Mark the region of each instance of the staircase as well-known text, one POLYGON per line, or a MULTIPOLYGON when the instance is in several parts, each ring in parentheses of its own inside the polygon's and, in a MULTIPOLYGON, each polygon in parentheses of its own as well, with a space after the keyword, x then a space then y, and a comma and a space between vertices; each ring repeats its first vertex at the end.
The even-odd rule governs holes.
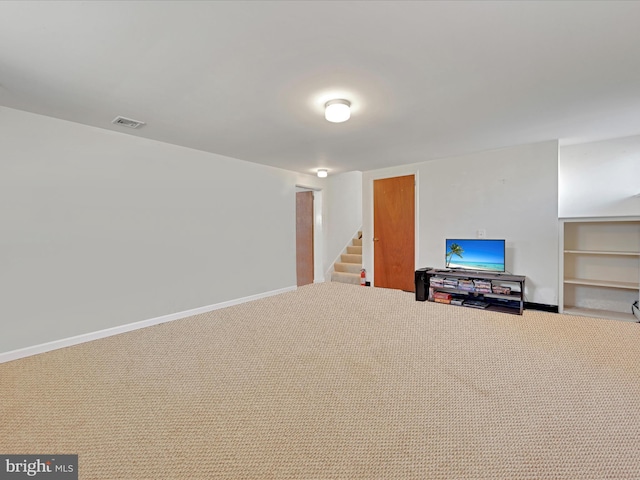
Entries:
POLYGON ((355 239, 354 237, 351 245, 346 247, 346 252, 341 255, 340 261, 334 264, 334 270, 331 275, 331 281, 345 283, 360 285, 360 275, 362 267, 362 232, 360 231, 355 239))

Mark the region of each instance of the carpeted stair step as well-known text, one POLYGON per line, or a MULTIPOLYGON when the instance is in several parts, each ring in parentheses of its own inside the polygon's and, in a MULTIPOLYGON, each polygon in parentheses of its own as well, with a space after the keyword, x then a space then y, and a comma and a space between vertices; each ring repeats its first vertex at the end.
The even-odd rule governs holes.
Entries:
POLYGON ((346 263, 356 263, 361 265, 362 263, 362 255, 360 254, 342 254, 341 257, 341 262, 346 263))
POLYGON ((334 271, 332 272, 331 281, 336 282, 352 284, 360 285, 360 274, 334 271))
POLYGON ((361 264, 353 263, 347 263, 337 262, 333 265, 336 272, 342 272, 358 274, 359 276, 362 266, 361 264))
POLYGON ((360 277, 362 266, 362 233, 358 232, 355 238, 352 239, 352 245, 346 246, 346 253, 341 255, 341 261, 334 263, 334 270, 331 275, 331 281, 336 282, 360 285, 361 277, 360 277))

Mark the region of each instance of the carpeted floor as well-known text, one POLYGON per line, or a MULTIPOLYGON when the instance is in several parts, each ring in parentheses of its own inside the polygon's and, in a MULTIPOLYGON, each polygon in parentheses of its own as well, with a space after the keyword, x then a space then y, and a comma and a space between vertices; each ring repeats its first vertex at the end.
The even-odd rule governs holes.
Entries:
POLYGON ((640 324, 526 311, 523 317, 416 301, 411 293, 325 282, 249 303, 0 365, 0 454, 79 454, 80 479, 414 479, 640 479, 640 324))

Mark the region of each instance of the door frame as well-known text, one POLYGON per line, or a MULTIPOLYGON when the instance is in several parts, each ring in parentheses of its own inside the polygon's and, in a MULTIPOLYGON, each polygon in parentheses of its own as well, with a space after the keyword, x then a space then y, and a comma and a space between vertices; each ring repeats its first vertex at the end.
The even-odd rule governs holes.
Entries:
POLYGON ((322 226, 323 222, 322 211, 323 193, 321 188, 307 186, 300 184, 295 184, 295 192, 312 191, 314 199, 313 204, 313 209, 314 221, 313 225, 314 231, 314 244, 313 248, 314 264, 314 283, 321 283, 325 281, 325 278, 323 270, 323 231, 322 226))
POLYGON ((417 268, 419 260, 419 238, 420 230, 419 215, 420 211, 419 206, 419 196, 420 178, 418 169, 414 167, 410 169, 399 167, 389 169, 379 172, 363 172, 363 225, 362 229, 363 235, 363 266, 366 270, 367 281, 374 285, 374 274, 375 270, 374 257, 373 227, 374 221, 373 202, 373 184, 375 180, 391 178, 410 175, 414 175, 415 182, 414 197, 414 222, 415 227, 414 238, 414 269, 417 268))

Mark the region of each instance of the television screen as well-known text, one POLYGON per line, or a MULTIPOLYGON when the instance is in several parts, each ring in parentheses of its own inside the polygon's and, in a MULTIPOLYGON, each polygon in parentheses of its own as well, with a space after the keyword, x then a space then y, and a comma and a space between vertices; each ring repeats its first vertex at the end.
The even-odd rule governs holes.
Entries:
POLYGON ((505 240, 481 239, 446 239, 446 268, 495 272, 505 272, 505 240))

